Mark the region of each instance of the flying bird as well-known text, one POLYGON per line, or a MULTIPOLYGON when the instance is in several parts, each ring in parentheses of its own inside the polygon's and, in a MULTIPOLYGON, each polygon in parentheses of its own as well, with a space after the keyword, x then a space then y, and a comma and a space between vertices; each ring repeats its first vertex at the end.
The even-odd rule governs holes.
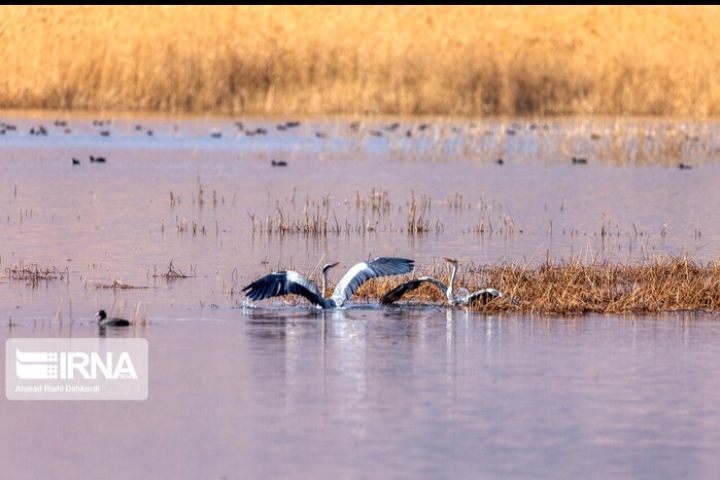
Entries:
POLYGON ((329 309, 342 307, 358 288, 369 279, 391 275, 410 273, 414 266, 413 260, 390 257, 381 257, 356 264, 342 277, 335 287, 333 294, 329 299, 325 297, 328 282, 327 277, 329 270, 337 266, 339 262, 324 265, 322 272, 322 291, 305 276, 295 271, 283 271, 271 273, 242 288, 247 297, 255 301, 290 294, 301 295, 320 308, 329 309))

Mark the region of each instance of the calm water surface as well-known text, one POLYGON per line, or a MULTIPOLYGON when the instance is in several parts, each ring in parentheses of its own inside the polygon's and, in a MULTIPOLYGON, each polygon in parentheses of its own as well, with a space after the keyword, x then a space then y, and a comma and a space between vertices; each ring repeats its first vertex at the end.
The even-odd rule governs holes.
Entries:
MULTIPOLYGON (((638 319, 590 316, 569 319, 483 316, 441 309, 387 310, 364 308, 323 314, 304 310, 216 310, 179 319, 160 319, 125 335, 147 337, 150 348, 150 396, 145 402, 0 402, 4 422, 0 457, 8 478, 48 478, 65 471, 77 478, 616 478, 716 478, 720 467, 719 345, 720 325, 715 317, 677 316, 638 319)), ((2 341, 9 336, 25 337, 67 335, 67 327, 35 325, 3 329, 2 341)), ((75 326, 73 336, 96 336, 93 326, 75 326)))
POLYGON ((150 397, 140 402, 0 402, 3 421, 0 460, 9 478, 142 478, 397 478, 716 478, 720 471, 719 326, 716 315, 672 315, 657 317, 572 317, 482 316, 440 308, 380 309, 372 304, 324 314, 300 307, 241 308, 239 289, 265 272, 290 266, 308 273, 326 262, 342 261, 342 270, 369 256, 404 255, 427 267, 444 256, 458 257, 462 265, 509 262, 536 264, 551 259, 633 261, 650 256, 687 254, 703 263, 720 257, 717 125, 676 122, 559 120, 545 123, 498 121, 420 121, 368 120, 302 120, 299 128, 276 129, 284 120, 243 119, 243 131, 226 118, 113 118, 109 126, 92 125, 92 117, 70 116, 68 128, 53 126, 54 116, 10 112, 0 120, 18 126, 0 137, 0 340, 29 337, 96 337, 92 316, 100 307, 132 317, 136 309, 149 323, 111 334, 147 338, 150 352, 150 397), (9 269, 35 265, 65 272, 64 278, 31 285, 11 277, 9 269), (328 224, 329 234, 269 233, 267 224, 304 225, 316 218, 328 224), (409 204, 414 197, 427 233, 407 234, 409 204), (161 276, 171 264, 189 277, 169 282, 161 276), (105 165, 88 162, 88 155, 107 157, 105 165), (27 134, 42 123, 48 136, 27 134), (120 281, 130 289, 97 288, 120 281), (588 164, 572 164, 571 156, 588 158, 588 164), (288 167, 272 167, 271 160, 286 160, 288 167), (264 127, 268 134, 245 134, 264 127))

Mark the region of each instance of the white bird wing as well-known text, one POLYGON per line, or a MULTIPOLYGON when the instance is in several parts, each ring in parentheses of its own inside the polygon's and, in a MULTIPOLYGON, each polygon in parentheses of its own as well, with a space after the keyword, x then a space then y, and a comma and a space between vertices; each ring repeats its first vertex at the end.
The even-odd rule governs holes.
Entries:
POLYGON ((390 275, 410 273, 414 266, 413 260, 401 258, 387 257, 380 257, 373 260, 359 263, 355 265, 340 279, 335 288, 331 299, 338 307, 343 305, 363 283, 370 279, 390 275))
POLYGON ((263 277, 243 288, 243 290, 248 298, 255 301, 288 294, 295 294, 303 296, 313 303, 319 305, 323 305, 325 301, 321 295, 316 285, 303 275, 294 271, 283 271, 279 272, 274 272, 263 277))
POLYGON ((503 294, 499 291, 495 289, 490 288, 486 288, 473 293, 467 297, 467 302, 471 303, 479 298, 483 304, 484 304, 495 298, 503 297, 503 294))

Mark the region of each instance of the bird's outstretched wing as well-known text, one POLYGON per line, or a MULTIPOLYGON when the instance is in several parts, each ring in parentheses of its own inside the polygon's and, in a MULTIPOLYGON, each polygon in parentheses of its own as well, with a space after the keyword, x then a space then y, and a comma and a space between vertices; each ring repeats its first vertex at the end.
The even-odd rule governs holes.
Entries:
POLYGON ((503 294, 497 290, 491 288, 487 288, 475 292, 471 294, 467 297, 467 303, 472 303, 478 301, 485 304, 495 298, 503 297, 503 294))
POLYGON ((300 273, 293 271, 282 271, 271 273, 242 288, 248 298, 255 301, 288 294, 295 294, 300 295, 306 298, 311 302, 318 305, 324 305, 325 300, 321 295, 316 285, 300 273))
POLYGON ((358 263, 351 268, 340 280, 336 286, 331 299, 338 307, 343 305, 363 283, 370 279, 390 275, 410 273, 414 266, 414 261, 409 259, 389 257, 380 257, 373 260, 358 263))
POLYGON ((519 301, 514 298, 509 298, 498 290, 491 288, 488 288, 475 292, 467 297, 467 303, 470 304, 476 301, 481 301, 484 305, 495 298, 503 298, 507 299, 512 305, 516 306, 520 305, 519 301))
POLYGON ((418 288, 422 283, 429 282, 436 286, 442 291, 443 295, 447 295, 447 288, 443 283, 436 279, 431 277, 421 277, 401 284, 383 295, 380 300, 380 303, 384 305, 389 305, 401 299, 405 294, 418 288))

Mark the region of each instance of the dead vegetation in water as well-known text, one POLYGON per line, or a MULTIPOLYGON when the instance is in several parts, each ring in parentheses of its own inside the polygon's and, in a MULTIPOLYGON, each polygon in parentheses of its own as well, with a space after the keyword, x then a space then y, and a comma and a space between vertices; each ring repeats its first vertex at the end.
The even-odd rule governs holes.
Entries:
POLYGON ((167 269, 167 270, 160 272, 159 273, 156 266, 152 275, 153 278, 162 278, 167 281, 171 281, 179 279, 188 278, 195 276, 194 268, 191 275, 187 275, 180 269, 174 265, 172 260, 171 260, 167 269))
POLYGON ((85 289, 92 288, 98 289, 121 290, 144 289, 150 288, 146 286, 136 286, 124 283, 121 279, 109 278, 103 281, 94 281, 87 278, 84 285, 85 289))
POLYGON ((19 281, 23 281, 29 286, 35 288, 43 281, 47 282, 56 280, 69 281, 69 267, 59 271, 55 266, 45 268, 39 267, 37 263, 33 262, 26 264, 22 261, 16 266, 11 266, 4 269, 5 275, 8 279, 19 281))
POLYGON ((414 235, 431 232, 440 233, 443 231, 443 226, 439 219, 437 220, 434 226, 431 226, 429 220, 425 219, 425 214, 428 213, 431 208, 432 202, 430 197, 426 196, 421 197, 418 204, 413 191, 408 208, 408 213, 407 226, 406 230, 409 235, 414 235))
MULTIPOLYGON (((278 205, 276 205, 277 216, 268 215, 264 221, 260 219, 256 220, 256 215, 248 212, 252 225, 253 233, 259 232, 270 235, 274 234, 287 235, 299 234, 312 235, 339 234, 343 232, 334 210, 330 218, 330 197, 323 197, 321 204, 312 207, 308 203, 303 209, 301 218, 293 218, 278 205)), ((350 225, 346 222, 344 232, 350 232, 350 225)))
POLYGON ((377 232, 407 232, 410 236, 430 232, 439 233, 443 232, 443 225, 439 219, 433 224, 426 218, 430 211, 432 202, 430 197, 424 195, 418 200, 413 193, 410 200, 404 205, 397 205, 391 202, 387 191, 372 189, 368 195, 364 196, 357 191, 354 202, 347 198, 335 203, 330 196, 324 196, 318 201, 307 198, 298 218, 294 218, 291 212, 296 209, 294 195, 290 202, 275 201, 276 215, 267 215, 265 219, 257 218, 256 214, 248 212, 254 234, 257 233, 269 235, 318 235, 363 234, 377 232), (407 208, 407 222, 405 230, 392 224, 391 213, 395 211, 402 212, 403 207, 407 208), (355 216, 354 224, 349 218, 339 221, 337 210, 355 216))
POLYGON ((3 40, 0 106, 22 108, 152 110, 175 112, 219 111, 229 113, 360 113, 495 115, 500 114, 717 115, 720 111, 719 71, 717 55, 719 8, 702 6, 472 7, 381 6, 259 7, 168 6, 64 7, 6 7, 0 19, 3 40), (262 32, 257 35, 240 35, 236 32, 262 32))
MULTIPOLYGON (((578 260, 556 263, 547 263, 531 268, 517 264, 460 266, 455 286, 467 288, 471 292, 489 287, 494 288, 519 301, 519 306, 514 306, 502 299, 496 299, 485 305, 477 304, 472 307, 484 310, 511 310, 544 313, 563 314, 595 312, 600 313, 653 313, 675 311, 720 311, 720 260, 703 264, 684 257, 648 259, 626 264, 607 261, 584 263, 578 260)), ((443 297, 438 290, 427 285, 409 294, 402 301, 443 302, 443 297)), ((433 276, 446 283, 450 278, 444 265, 437 264, 421 274, 433 276)), ((387 287, 392 288, 401 282, 395 278, 387 287)), ((385 291, 372 292, 381 295, 385 291)))
MULTIPOLYGON (((683 311, 720 312, 720 260, 707 263, 699 263, 685 257, 670 257, 643 260, 635 263, 594 262, 586 263, 577 260, 555 263, 550 262, 534 267, 514 263, 497 265, 460 264, 454 288, 466 288, 471 292, 491 287, 518 301, 517 306, 500 297, 485 304, 477 303, 469 307, 481 311, 506 311, 557 314, 605 313, 612 314, 628 313, 637 314, 683 311)), ((351 301, 378 301, 381 296, 410 277, 387 277, 368 281, 357 290, 351 301)), ((444 306, 445 298, 438 289, 426 283, 416 290, 409 293, 394 305, 426 303, 444 306)), ((431 276, 446 284, 450 281, 446 264, 439 262, 426 268, 417 268, 412 277, 431 276)), ((292 304, 308 303, 300 297, 288 297, 283 300, 292 304)))

